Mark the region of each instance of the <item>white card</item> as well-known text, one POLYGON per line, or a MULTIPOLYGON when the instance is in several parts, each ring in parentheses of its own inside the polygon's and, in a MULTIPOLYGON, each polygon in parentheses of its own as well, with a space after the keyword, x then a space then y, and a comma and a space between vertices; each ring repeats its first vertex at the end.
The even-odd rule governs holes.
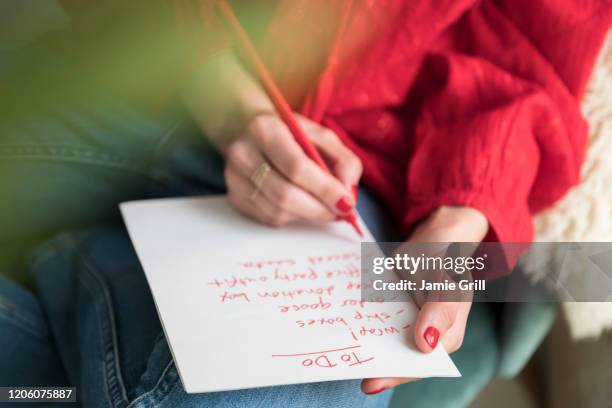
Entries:
MULTIPOLYGON (((439 346, 431 355, 418 352, 413 343, 412 325, 417 310, 412 302, 363 303, 360 299, 360 240, 348 224, 341 222, 325 225, 299 225, 278 229, 269 228, 245 218, 230 205, 225 196, 212 197, 151 200, 123 203, 120 207, 131 238, 150 285, 164 330, 185 389, 189 393, 218 391, 299 383, 378 377, 420 377, 460 375, 447 353, 439 346)), ((359 221, 366 234, 364 241, 374 241, 364 224, 359 221)))

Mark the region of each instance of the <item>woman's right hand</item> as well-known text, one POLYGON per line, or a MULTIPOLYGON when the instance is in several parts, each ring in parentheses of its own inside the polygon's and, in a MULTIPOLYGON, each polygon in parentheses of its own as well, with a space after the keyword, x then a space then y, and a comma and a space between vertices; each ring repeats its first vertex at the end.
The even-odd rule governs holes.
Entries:
POLYGON ((362 164, 356 155, 343 144, 334 132, 303 117, 298 116, 299 123, 327 163, 333 174, 327 173, 306 155, 283 122, 276 113, 268 112, 255 115, 236 139, 223 150, 226 157, 225 177, 230 202, 248 216, 270 226, 279 227, 300 220, 324 222, 332 221, 352 210, 356 202, 357 185, 362 173, 362 164))

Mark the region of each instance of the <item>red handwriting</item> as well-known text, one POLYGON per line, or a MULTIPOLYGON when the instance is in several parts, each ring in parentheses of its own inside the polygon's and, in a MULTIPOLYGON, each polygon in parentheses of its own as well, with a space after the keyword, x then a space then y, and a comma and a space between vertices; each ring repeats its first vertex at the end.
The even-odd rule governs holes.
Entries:
POLYGON ((289 281, 310 280, 314 280, 318 279, 318 275, 316 271, 311 268, 306 272, 292 272, 294 273, 283 272, 277 268, 274 273, 274 280, 281 281, 289 281))
POLYGON ((278 307, 281 313, 291 312, 289 311, 296 312, 302 310, 325 310, 330 308, 331 303, 323 300, 321 296, 318 297, 318 302, 314 303, 307 303, 287 305, 282 305, 278 307))
POLYGON ((349 264, 341 268, 325 270, 323 274, 326 278, 330 279, 338 277, 353 278, 360 278, 361 274, 360 273, 360 269, 357 265, 349 264))
POLYGON ((353 366, 365 363, 374 359, 374 357, 367 358, 362 360, 358 357, 356 353, 352 352, 349 354, 344 354, 340 357, 342 361, 346 363, 350 363, 349 366, 353 366))
POLYGON ((272 357, 291 357, 302 356, 320 354, 336 352, 359 348, 362 346, 360 345, 354 345, 356 346, 351 346, 347 347, 328 350, 301 353, 293 354, 273 354, 272 357))
MULTIPOLYGON (((382 328, 374 327, 369 327, 363 326, 357 331, 351 330, 351 334, 354 340, 358 340, 360 336, 361 338, 366 337, 380 337, 385 335, 394 334, 399 334, 400 330, 393 326, 387 326, 382 328)), ((401 328, 404 329, 408 329, 411 325, 407 325, 401 328)))
POLYGON ((335 288, 333 285, 323 287, 317 287, 302 289, 287 290, 277 291, 262 291, 256 294, 261 298, 288 298, 293 299, 298 296, 307 295, 324 295, 331 296, 335 288))
POLYGON ((254 261, 247 261, 238 263, 240 266, 246 269, 261 269, 265 267, 272 266, 283 266, 281 265, 292 266, 296 264, 295 260, 289 258, 289 259, 268 260, 254 261))
POLYGON ((312 256, 308 257, 308 262, 312 265, 316 265, 322 263, 334 262, 339 261, 360 261, 361 258, 359 253, 351 252, 346 253, 336 254, 317 256, 312 256))
POLYGON ((353 281, 349 281, 346 286, 346 289, 349 290, 361 290, 362 285, 361 284, 360 282, 353 281))
POLYGON ((376 320, 382 323, 385 323, 391 317, 388 313, 384 312, 379 313, 363 314, 359 311, 356 311, 353 317, 356 320, 360 320, 364 319, 369 321, 374 320, 376 320))
POLYGON ((244 287, 258 282, 263 283, 267 282, 268 278, 267 276, 263 275, 255 278, 251 277, 238 277, 234 275, 228 278, 218 279, 214 279, 207 284, 219 288, 225 286, 232 288, 239 286, 244 287))
POLYGON ((250 302, 250 300, 247 294, 243 292, 235 293, 229 293, 226 291, 220 295, 221 301, 223 303, 229 300, 244 300, 248 302, 250 302))
POLYGON ((297 320, 296 323, 298 327, 313 326, 324 326, 328 325, 331 326, 341 324, 345 326, 349 326, 347 322, 343 317, 336 317, 334 318, 321 318, 301 320, 297 320))
MULTIPOLYGON (((386 308, 378 311, 376 305, 384 300, 378 299, 365 301, 359 297, 362 288, 360 272, 360 254, 355 252, 342 253, 307 256, 300 259, 286 258, 238 262, 237 273, 227 276, 217 276, 206 283, 206 290, 224 304, 267 304, 281 314, 286 315, 290 323, 295 325, 296 329, 314 331, 329 327, 342 328, 346 333, 346 338, 358 342, 366 338, 375 338, 397 334, 409 327, 399 315, 405 311, 399 303, 395 310, 386 308)), ((304 366, 321 367, 334 367, 338 365, 350 365, 363 364, 373 357, 363 357, 360 350, 344 350, 320 352, 301 360, 304 366)))
POLYGON ((367 362, 372 361, 375 357, 361 358, 358 356, 356 351, 348 351, 362 347, 359 345, 329 350, 292 354, 273 354, 272 357, 297 358, 303 367, 308 367, 331 368, 336 367, 340 364, 343 364, 347 366, 353 366, 363 364, 367 362))
POLYGON ((360 308, 364 308, 366 303, 364 300, 360 299, 345 299, 341 302, 341 306, 343 307, 350 306, 357 306, 360 308))

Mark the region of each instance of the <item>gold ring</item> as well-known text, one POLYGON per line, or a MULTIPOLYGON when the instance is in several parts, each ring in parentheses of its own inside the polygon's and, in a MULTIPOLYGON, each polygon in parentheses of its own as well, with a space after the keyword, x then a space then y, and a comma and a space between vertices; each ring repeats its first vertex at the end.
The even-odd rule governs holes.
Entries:
POLYGON ((250 177, 251 182, 255 185, 255 188, 251 194, 249 198, 254 201, 257 197, 263 185, 263 183, 266 177, 271 170, 271 168, 268 163, 264 161, 264 162, 257 167, 250 177))

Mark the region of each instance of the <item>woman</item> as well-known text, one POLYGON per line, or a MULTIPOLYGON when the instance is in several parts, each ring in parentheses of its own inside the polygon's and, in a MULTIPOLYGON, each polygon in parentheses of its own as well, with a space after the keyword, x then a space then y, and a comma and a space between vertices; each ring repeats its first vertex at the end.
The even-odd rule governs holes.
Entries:
MULTIPOLYGON (((403 239, 418 241, 525 241, 531 239, 531 214, 549 206, 577 181, 587 133, 578 106, 593 60, 610 21, 609 3, 558 1, 554 8, 545 2, 511 1, 385 2, 350 1, 320 2, 282 0, 266 3, 260 18, 248 24, 249 2, 233 2, 293 108, 302 115, 302 124, 333 170, 333 177, 322 172, 300 150, 252 75, 231 48, 231 38, 216 14, 214 2, 180 2, 177 9, 182 67, 179 94, 203 132, 225 157, 224 174, 230 201, 246 215, 277 227, 301 219, 330 222, 356 206, 355 186, 362 183, 380 199, 401 229, 403 239), (259 187, 251 180, 265 162, 271 169, 259 187)), ((60 228, 90 223, 108 217, 117 201, 149 195, 148 185, 180 180, 182 194, 191 176, 213 191, 219 183, 211 170, 186 168, 195 149, 169 141, 177 132, 175 125, 159 125, 162 119, 151 114, 143 121, 121 111, 111 97, 107 111, 104 100, 78 96, 78 106, 49 108, 43 100, 39 118, 57 133, 44 138, 72 139, 70 151, 48 151, 31 119, 38 105, 5 126, 4 158, 0 174, 28 174, 45 184, 35 191, 5 180, 3 191, 26 202, 45 202, 46 210, 9 204, 1 212, 7 227, 2 239, 29 241, 60 228), (42 156, 60 163, 94 164, 89 172, 72 173, 51 164, 31 162, 42 156), (83 116, 74 121, 70 109, 83 116), (54 210, 56 196, 64 203, 54 210), (99 129, 111 129, 112 138, 99 129), (107 158, 109 150, 120 159, 107 158)), ((99 405, 136 403, 159 393, 174 405, 223 404, 224 399, 250 404, 266 398, 272 403, 299 405, 298 393, 307 393, 310 405, 326 404, 323 395, 342 396, 354 406, 386 402, 389 392, 376 399, 355 397, 353 382, 304 386, 187 397, 173 378, 167 346, 151 334, 161 332, 140 273, 136 270, 129 292, 109 265, 100 268, 99 293, 111 293, 115 303, 105 320, 118 319, 118 338, 104 346, 129 369, 120 376, 105 372, 106 396, 99 405), (142 292, 146 310, 136 317, 128 298, 142 292)), ((89 299, 79 309, 101 319, 93 304, 100 297, 68 284, 73 281, 88 282, 87 278, 52 256, 46 247, 33 263, 40 300, 71 381, 86 373, 79 383, 89 404, 102 394, 95 374, 103 362, 76 356, 73 349, 85 350, 100 337, 82 318, 66 317, 65 308, 77 299, 89 299), (89 342, 75 344, 70 329, 89 342)), ((427 302, 420 311, 413 340, 422 352, 429 352, 440 342, 449 353, 460 347, 471 304, 427 302)), ((91 252, 89 241, 106 242, 103 234, 74 245, 71 240, 54 241, 52 247, 77 258, 91 252)), ((400 384, 407 379, 364 379, 361 390, 372 395, 400 384)), ((376 230, 376 215, 363 208, 362 214, 376 230)), ((197 166, 212 165, 210 153, 197 166)), ((103 259, 93 256, 94 266, 105 265, 103 259)))
MULTIPOLYGON (((486 2, 458 1, 422 4, 395 0, 375 7, 373 3, 344 1, 329 3, 281 1, 267 31, 260 37, 260 49, 292 105, 306 117, 301 122, 333 167, 335 178, 324 173, 301 151, 261 90, 230 54, 215 54, 184 93, 191 112, 226 157, 225 177, 231 202, 244 213, 264 223, 279 226, 299 219, 331 221, 354 207, 351 189, 359 183, 364 168, 363 182, 382 198, 409 240, 478 242, 484 239, 514 242, 532 240, 531 214, 549 206, 577 182, 586 139, 586 127, 577 107, 593 62, 609 24, 609 15, 594 17, 606 4, 592 1, 585 13, 571 2, 558 2, 555 10, 516 1, 486 2), (249 179, 264 162, 273 168, 257 198, 251 199, 255 187, 249 179), (564 47, 560 40, 581 45, 581 49, 564 47)), ((420 312, 414 341, 423 352, 430 352, 439 339, 449 353, 460 347, 469 310, 469 303, 426 303, 420 312)), ((217 21, 213 2, 203 5, 206 29, 218 31, 214 40, 196 46, 213 53, 231 34, 217 21)), ((364 392, 373 392, 400 384, 400 379, 364 380, 364 392)), ((179 17, 192 14, 179 9, 179 17)))

